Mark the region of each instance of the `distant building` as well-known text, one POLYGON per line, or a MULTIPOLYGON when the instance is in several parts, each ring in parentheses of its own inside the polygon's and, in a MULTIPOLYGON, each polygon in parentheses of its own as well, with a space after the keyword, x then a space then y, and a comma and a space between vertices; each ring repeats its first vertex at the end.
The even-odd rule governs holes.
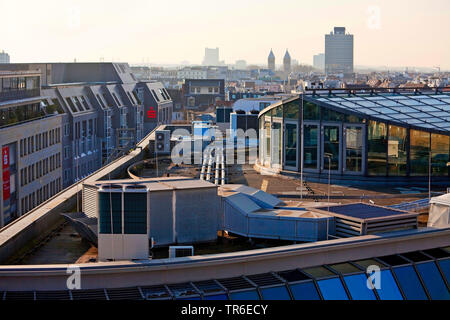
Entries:
POLYGON ((334 27, 334 34, 332 31, 329 35, 325 35, 325 70, 327 74, 334 73, 353 73, 354 59, 354 40, 353 35, 345 33, 345 27, 334 27))
POLYGON ((10 58, 9 54, 4 51, 3 51, 1 52, 0 53, 0 63, 10 63, 10 58))
POLYGON ((314 55, 313 60, 313 67, 315 68, 323 71, 325 68, 325 54, 323 53, 319 53, 321 54, 314 55))
POLYGON ((268 69, 274 72, 275 70, 275 56, 272 50, 272 48, 268 57, 268 69))
POLYGON ((219 64, 219 48, 212 49, 210 48, 205 48, 205 54, 204 59, 202 64, 208 66, 218 66, 219 64))
POLYGON ((59 106, 42 103, 43 98, 40 87, 40 71, 0 71, 0 132, 0 145, 2 157, 2 175, 0 175, 0 228, 26 213, 59 192, 62 188, 62 124, 64 112, 59 106))
POLYGON ((202 80, 198 79, 186 79, 183 88, 183 95, 184 105, 189 109, 196 109, 210 106, 215 105, 217 101, 225 101, 225 81, 222 79, 206 79, 202 80))
POLYGON ((206 79, 208 75, 208 72, 206 68, 198 67, 186 67, 177 71, 177 79, 183 80, 186 79, 206 79))
POLYGON ((289 53, 287 49, 284 57, 283 60, 283 69, 285 73, 290 73, 291 71, 291 58, 289 53))
POLYGON ((247 64, 246 60, 237 60, 235 64, 236 69, 240 69, 241 70, 246 69, 247 65, 247 64))

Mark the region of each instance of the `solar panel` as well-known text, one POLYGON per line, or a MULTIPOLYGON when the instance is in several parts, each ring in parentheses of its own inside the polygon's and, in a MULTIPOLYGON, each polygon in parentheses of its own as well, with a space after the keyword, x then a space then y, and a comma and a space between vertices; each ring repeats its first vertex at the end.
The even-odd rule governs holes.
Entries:
POLYGON ((386 217, 398 215, 405 214, 405 212, 395 210, 383 207, 374 206, 362 203, 356 203, 358 204, 353 204, 334 206, 328 207, 317 208, 319 209, 330 212, 343 215, 361 219, 377 218, 382 217, 386 217))

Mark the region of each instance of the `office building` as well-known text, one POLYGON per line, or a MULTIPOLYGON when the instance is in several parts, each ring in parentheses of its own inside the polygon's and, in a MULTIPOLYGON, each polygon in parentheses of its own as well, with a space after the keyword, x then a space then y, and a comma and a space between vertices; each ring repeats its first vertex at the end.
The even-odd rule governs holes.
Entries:
POLYGON ((354 59, 354 39, 352 34, 346 34, 346 30, 345 27, 335 27, 333 32, 325 36, 325 70, 327 74, 346 73, 353 73, 354 59))
POLYGON ((313 60, 313 67, 319 70, 324 71, 325 67, 325 54, 323 53, 319 53, 321 54, 314 55, 313 60))
POLYGON ((62 125, 64 111, 57 106, 41 104, 43 98, 40 87, 40 73, 36 71, 0 71, 0 144, 2 155, 2 174, 0 178, 0 227, 4 226, 54 195, 62 189, 62 125))
POLYGON ((10 63, 10 57, 8 53, 7 53, 3 50, 4 51, 0 52, 0 63, 10 63))
POLYGON ((206 66, 218 66, 219 64, 219 48, 205 48, 205 53, 204 58, 202 64, 206 66))

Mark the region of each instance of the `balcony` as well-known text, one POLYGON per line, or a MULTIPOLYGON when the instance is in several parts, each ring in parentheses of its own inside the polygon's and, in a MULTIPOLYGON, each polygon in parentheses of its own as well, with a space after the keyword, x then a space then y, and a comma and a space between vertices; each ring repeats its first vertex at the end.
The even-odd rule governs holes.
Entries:
POLYGON ((18 90, 4 91, 0 92, 0 102, 2 102, 12 100, 18 100, 31 98, 40 96, 40 89, 38 88, 36 89, 22 90, 18 90))

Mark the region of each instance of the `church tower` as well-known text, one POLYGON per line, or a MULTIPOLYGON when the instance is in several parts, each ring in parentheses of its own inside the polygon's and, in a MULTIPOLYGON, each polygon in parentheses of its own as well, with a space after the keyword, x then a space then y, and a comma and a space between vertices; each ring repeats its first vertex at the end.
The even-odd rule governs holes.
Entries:
POLYGON ((275 71, 275 57, 273 53, 272 48, 268 57, 268 69, 273 70, 271 71, 275 71))

